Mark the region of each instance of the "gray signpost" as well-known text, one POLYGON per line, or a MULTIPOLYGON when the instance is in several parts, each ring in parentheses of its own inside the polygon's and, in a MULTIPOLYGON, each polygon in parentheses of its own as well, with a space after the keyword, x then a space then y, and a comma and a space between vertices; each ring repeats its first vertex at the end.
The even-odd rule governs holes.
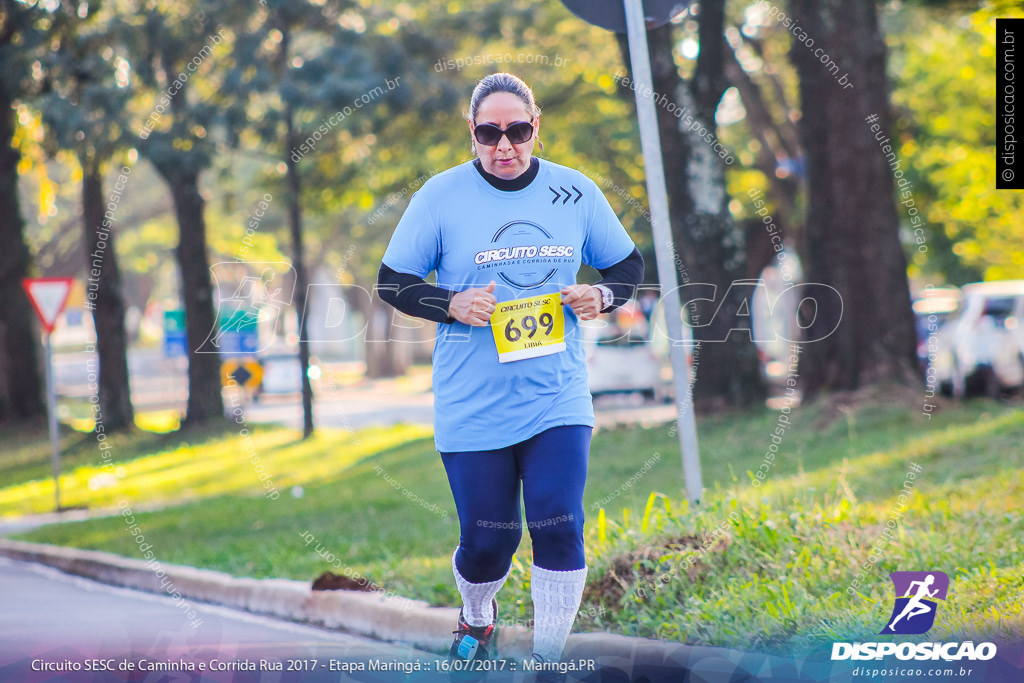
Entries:
POLYGON ((60 480, 61 466, 56 394, 52 356, 52 334, 59 316, 66 304, 67 298, 73 283, 72 278, 30 278, 23 280, 23 286, 38 316, 45 335, 45 363, 49 434, 51 446, 51 461, 53 473, 56 511, 60 512, 62 508, 60 500, 60 480))
POLYGON ((648 192, 657 269, 662 290, 677 408, 678 431, 687 496, 692 503, 700 502, 703 487, 697 435, 686 350, 687 342, 683 336, 681 310, 674 256, 675 250, 671 233, 667 195, 646 33, 647 25, 661 25, 687 8, 688 3, 666 0, 562 0, 568 8, 586 21, 610 30, 627 33, 648 192))

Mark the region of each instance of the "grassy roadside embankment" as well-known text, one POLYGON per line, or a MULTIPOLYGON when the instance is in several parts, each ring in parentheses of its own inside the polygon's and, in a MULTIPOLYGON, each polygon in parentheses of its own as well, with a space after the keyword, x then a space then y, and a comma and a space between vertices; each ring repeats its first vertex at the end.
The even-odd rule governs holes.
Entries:
MULTIPOLYGON (((874 639, 891 609, 890 571, 932 569, 949 573, 952 588, 927 639, 960 638, 965 634, 1024 639, 1024 563, 1020 546, 1024 531, 1024 412, 1017 406, 985 402, 948 406, 927 422, 912 405, 878 402, 839 410, 821 405, 796 410, 762 487, 750 483, 769 446, 779 414, 773 411, 704 419, 699 424, 706 496, 698 510, 686 505, 676 441, 668 427, 608 431, 595 434, 585 502, 590 575, 578 629, 602 630, 697 643, 792 652, 837 639, 874 639), (911 462, 920 465, 894 543, 885 543, 855 590, 848 591, 898 502, 911 462)), ((427 429, 410 426, 352 432, 324 430, 305 443, 290 429, 251 428, 251 452, 235 426, 192 434, 115 436, 110 450, 115 472, 104 472, 96 442, 88 435, 67 436, 62 487, 64 504, 116 509, 119 503, 133 507, 138 526, 161 561, 222 570, 237 575, 311 579, 323 571, 348 568, 397 593, 441 604, 458 603, 450 575, 450 555, 458 536, 458 524, 445 476, 427 429), (269 499, 250 455, 256 454, 280 496, 269 499), (333 568, 320 554, 340 558, 333 568)), ((0 516, 46 511, 54 504, 44 433, 0 433, 9 447, 0 458, 0 516)), ((20 538, 138 556, 137 545, 120 516, 42 527, 20 538)), ((503 619, 529 619, 529 543, 525 538, 502 598, 503 619)))

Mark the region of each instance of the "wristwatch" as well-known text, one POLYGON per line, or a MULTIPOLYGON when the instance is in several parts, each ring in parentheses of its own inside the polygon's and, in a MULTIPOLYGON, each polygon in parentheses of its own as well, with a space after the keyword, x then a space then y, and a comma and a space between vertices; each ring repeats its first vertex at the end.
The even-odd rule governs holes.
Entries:
POLYGON ((600 291, 602 298, 602 303, 601 312, 603 312, 614 305, 614 293, 606 286, 598 284, 594 286, 600 291))

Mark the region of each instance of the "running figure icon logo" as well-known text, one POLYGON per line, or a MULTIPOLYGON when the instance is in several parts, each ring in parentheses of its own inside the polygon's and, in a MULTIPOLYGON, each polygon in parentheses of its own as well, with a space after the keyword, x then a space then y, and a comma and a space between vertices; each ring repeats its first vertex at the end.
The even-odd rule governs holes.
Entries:
POLYGON ((909 635, 926 633, 932 626, 937 612, 937 600, 946 600, 950 578, 943 572, 939 571, 922 572, 918 571, 899 571, 889 574, 894 585, 896 598, 893 610, 886 626, 880 633, 909 635))

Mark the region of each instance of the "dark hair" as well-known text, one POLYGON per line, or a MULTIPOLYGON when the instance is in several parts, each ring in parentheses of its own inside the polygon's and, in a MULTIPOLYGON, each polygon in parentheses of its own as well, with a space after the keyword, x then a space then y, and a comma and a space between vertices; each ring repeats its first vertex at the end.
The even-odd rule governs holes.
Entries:
POLYGON ((516 96, 524 103, 532 118, 537 116, 542 112, 536 103, 533 92, 529 86, 521 79, 512 73, 496 73, 487 76, 477 83, 472 94, 470 105, 469 120, 475 123, 478 109, 483 100, 495 93, 507 92, 516 96))

